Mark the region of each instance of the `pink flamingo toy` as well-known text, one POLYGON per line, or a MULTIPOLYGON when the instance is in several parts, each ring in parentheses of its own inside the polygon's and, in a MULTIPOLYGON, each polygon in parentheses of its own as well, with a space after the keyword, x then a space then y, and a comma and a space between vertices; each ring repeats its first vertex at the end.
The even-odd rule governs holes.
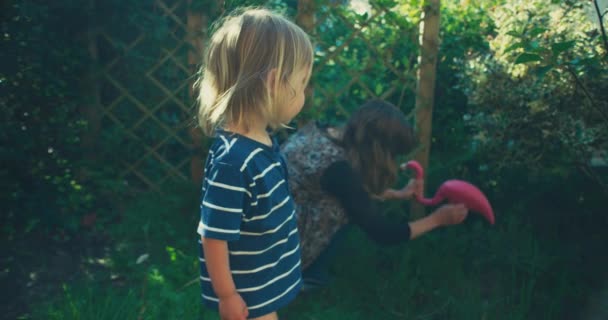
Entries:
MULTIPOLYGON (((441 185, 435 195, 432 199, 424 198, 420 195, 416 195, 416 200, 422 204, 428 206, 437 205, 445 199, 450 203, 456 204, 461 203, 471 210, 480 213, 492 226, 495 222, 493 210, 486 196, 475 186, 468 182, 461 180, 448 180, 441 185)), ((421 179, 423 176, 423 168, 417 161, 413 160, 406 163, 405 167, 415 171, 416 179, 421 179)))

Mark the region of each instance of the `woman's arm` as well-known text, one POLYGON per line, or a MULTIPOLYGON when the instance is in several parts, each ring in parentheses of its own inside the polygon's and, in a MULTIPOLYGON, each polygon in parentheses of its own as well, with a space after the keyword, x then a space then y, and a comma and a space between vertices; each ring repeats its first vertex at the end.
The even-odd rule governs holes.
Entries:
POLYGON ((448 204, 442 206, 429 215, 410 223, 411 235, 410 239, 413 239, 438 227, 462 223, 468 214, 468 209, 462 204, 448 204))
POLYGON ((417 193, 422 195, 424 186, 424 181, 421 179, 410 179, 407 185, 401 189, 392 189, 390 188, 386 190, 381 194, 376 197, 380 200, 411 200, 414 196, 417 193))
POLYGON ((422 235, 440 226, 440 223, 436 215, 429 215, 409 223, 410 229, 410 239, 414 239, 421 235, 422 235))
POLYGON ((386 220, 372 200, 370 196, 364 188, 361 180, 346 161, 339 161, 329 166, 322 175, 321 180, 321 186, 324 191, 337 198, 345 210, 350 221, 362 228, 371 239, 379 243, 387 245, 395 244, 404 242, 410 239, 410 226, 408 222, 402 222, 398 223, 386 220))
MULTIPOLYGON (((461 223, 467 217, 467 209, 462 205, 445 205, 439 208, 429 215, 414 221, 397 223, 386 220, 363 187, 361 180, 346 161, 340 161, 329 166, 321 177, 321 183, 323 190, 336 197, 343 207, 351 221, 359 226, 376 242, 387 245, 400 243, 417 237, 441 226, 461 223)), ((416 188, 421 186, 417 183, 416 188)))

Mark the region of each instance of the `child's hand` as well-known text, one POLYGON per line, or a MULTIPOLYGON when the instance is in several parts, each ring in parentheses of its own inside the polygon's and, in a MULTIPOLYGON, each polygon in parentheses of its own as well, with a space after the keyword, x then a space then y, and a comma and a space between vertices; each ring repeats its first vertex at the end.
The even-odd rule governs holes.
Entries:
POLYGON ((462 204, 449 204, 443 206, 438 209, 432 214, 437 221, 439 225, 445 226, 459 224, 464 221, 468 214, 468 209, 462 204))
POLYGON ((219 299, 219 310, 220 316, 222 320, 246 320, 248 316, 248 310, 246 305, 244 301, 240 295, 235 292, 233 294, 219 299))

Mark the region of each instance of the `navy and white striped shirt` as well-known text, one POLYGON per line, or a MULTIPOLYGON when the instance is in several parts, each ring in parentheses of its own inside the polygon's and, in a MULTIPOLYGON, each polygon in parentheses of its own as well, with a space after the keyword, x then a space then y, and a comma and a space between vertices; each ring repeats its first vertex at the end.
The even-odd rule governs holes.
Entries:
MULTIPOLYGON (((284 306, 294 299, 301 285, 300 248, 295 213, 295 206, 289 191, 285 161, 279 152, 278 144, 274 141, 271 147, 240 135, 219 130, 210 150, 206 163, 201 204, 201 218, 197 232, 203 237, 228 241, 230 269, 238 292, 244 299, 249 311, 249 317, 255 318, 275 311, 284 306)), ((206 267, 204 253, 200 244, 200 249, 202 296, 204 304, 217 310, 218 300, 214 292, 206 267)))

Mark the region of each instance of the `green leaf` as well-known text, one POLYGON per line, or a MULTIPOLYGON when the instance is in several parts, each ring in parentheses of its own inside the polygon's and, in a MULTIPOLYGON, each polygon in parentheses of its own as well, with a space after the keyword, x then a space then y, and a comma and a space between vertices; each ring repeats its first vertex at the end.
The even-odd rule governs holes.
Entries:
POLYGON ((40 219, 36 218, 32 219, 30 219, 27 223, 27 225, 25 229, 25 233, 27 234, 31 232, 40 222, 40 219))
POLYGON ((577 58, 574 58, 574 59, 570 61, 570 64, 574 66, 578 66, 581 65, 581 59, 577 58))
POLYGON ((539 53, 550 51, 540 45, 539 41, 535 40, 530 42, 527 47, 526 50, 528 53, 534 53, 541 54, 539 53))
POLYGON ((521 38, 521 34, 518 32, 514 30, 512 30, 508 32, 505 34, 512 36, 512 37, 521 38))
POLYGON ((552 65, 547 65, 545 66, 539 67, 536 71, 537 76, 538 76, 541 81, 543 80, 547 72, 554 68, 553 67, 552 65))
POLYGON ((530 47, 530 48, 534 49, 538 49, 540 46, 539 42, 535 40, 536 41, 531 41, 529 45, 530 47))
POLYGON ((568 41, 555 43, 551 45, 552 51, 554 56, 556 56, 563 52, 573 48, 576 43, 576 41, 572 40, 574 41, 568 41))
POLYGON ((519 55, 515 61, 515 64, 520 64, 525 63, 538 61, 542 61, 542 57, 539 56, 539 55, 531 53, 521 53, 523 54, 519 55))
POLYGON ((532 29, 529 34, 530 37, 534 37, 539 35, 547 31, 547 29, 545 28, 537 27, 533 29, 532 29))
POLYGON ((504 53, 508 53, 509 52, 519 48, 523 48, 525 47, 525 43, 521 42, 517 43, 516 43, 512 45, 511 45, 504 50, 504 53))
POLYGON ((379 96, 383 91, 382 85, 380 84, 376 84, 375 89, 375 94, 379 96))

